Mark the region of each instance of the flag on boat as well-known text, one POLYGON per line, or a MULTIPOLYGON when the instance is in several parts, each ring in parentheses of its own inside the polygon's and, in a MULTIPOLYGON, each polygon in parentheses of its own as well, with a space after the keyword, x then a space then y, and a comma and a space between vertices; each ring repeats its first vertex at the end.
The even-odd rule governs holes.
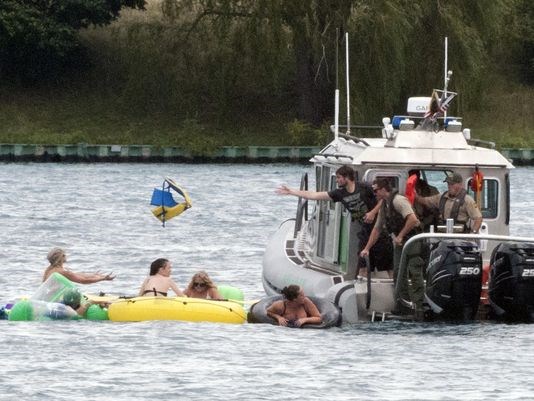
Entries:
POLYGON ((445 114, 448 110, 449 106, 456 94, 455 92, 447 92, 436 90, 434 90, 432 94, 430 104, 428 110, 424 115, 425 119, 428 119, 433 122, 437 120, 437 118, 445 114), (441 92, 441 98, 438 93, 438 92, 441 92))

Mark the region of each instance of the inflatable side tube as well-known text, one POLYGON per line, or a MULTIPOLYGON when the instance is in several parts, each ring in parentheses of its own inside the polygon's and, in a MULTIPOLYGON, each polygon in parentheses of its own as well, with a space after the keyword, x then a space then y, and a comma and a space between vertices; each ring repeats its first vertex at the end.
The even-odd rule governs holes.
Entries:
POLYGON ((78 313, 71 308, 63 304, 54 302, 47 302, 36 300, 21 300, 14 305, 9 314, 9 321, 35 321, 58 320, 75 320, 79 319, 78 313))
MULTIPOLYGON (((320 312, 323 320, 321 324, 306 324, 300 327, 302 328, 309 329, 321 329, 341 325, 341 315, 338 307, 328 300, 324 298, 312 297, 310 295, 309 299, 316 305, 320 312)), ((274 319, 267 315, 267 309, 271 306, 273 302, 284 299, 282 295, 274 295, 276 296, 267 297, 262 299, 251 307, 247 317, 248 323, 266 323, 274 325, 279 325, 274 319)))
POLYGON ((222 298, 231 301, 243 302, 244 300, 244 296, 243 292, 239 288, 228 285, 219 285, 218 284, 217 289, 222 298))

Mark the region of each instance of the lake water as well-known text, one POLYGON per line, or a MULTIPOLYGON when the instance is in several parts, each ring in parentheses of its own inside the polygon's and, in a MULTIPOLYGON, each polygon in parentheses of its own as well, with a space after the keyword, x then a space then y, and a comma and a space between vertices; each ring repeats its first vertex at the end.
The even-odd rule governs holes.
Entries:
MULTIPOLYGON (((467 399, 534 399, 532 375, 534 326, 481 323, 461 325, 392 322, 361 324, 320 331, 287 329, 268 325, 230 325, 206 323, 166 322, 119 323, 82 321, 68 322, 0 322, 0 400, 238 400, 362 400, 425 399, 444 400, 467 399)), ((83 287, 86 292, 136 293, 154 258, 167 257, 173 262, 173 276, 182 288, 196 270, 206 269, 217 283, 239 286, 249 301, 262 297, 261 264, 264 247, 282 220, 294 217, 296 198, 276 196, 274 190, 281 183, 298 186, 301 173, 310 169, 299 165, 74 164, 1 164, 0 169, 0 252, 4 271, 0 278, 0 302, 31 294, 39 285, 49 248, 57 246, 67 249, 69 266, 75 271, 114 271, 116 280, 83 287), (194 207, 162 226, 150 213, 149 203, 153 187, 161 186, 164 176, 172 177, 189 191, 194 207)), ((512 172, 512 235, 529 236, 534 225, 530 219, 534 190, 528 185, 534 170, 523 167, 512 172)))

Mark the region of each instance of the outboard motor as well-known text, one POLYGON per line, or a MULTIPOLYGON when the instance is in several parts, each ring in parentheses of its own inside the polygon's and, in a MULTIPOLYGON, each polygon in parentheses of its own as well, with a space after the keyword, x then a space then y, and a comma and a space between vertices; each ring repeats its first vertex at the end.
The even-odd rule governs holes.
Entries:
POLYGON ((429 319, 435 318, 449 320, 465 321, 474 319, 478 311, 482 286, 482 257, 475 242, 460 240, 444 240, 436 244, 431 252, 426 272, 426 280, 425 299, 431 308, 427 315, 429 319))
POLYGON ((534 244, 530 243, 502 243, 494 249, 491 257, 490 266, 489 299, 492 309, 497 318, 509 321, 534 322, 534 244))

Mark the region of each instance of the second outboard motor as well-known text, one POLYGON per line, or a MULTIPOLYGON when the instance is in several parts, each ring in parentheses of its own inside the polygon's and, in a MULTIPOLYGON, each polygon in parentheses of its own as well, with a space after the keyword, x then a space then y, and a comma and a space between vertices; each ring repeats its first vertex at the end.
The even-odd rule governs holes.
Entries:
POLYGON ((464 321, 474 319, 478 311, 482 286, 482 257, 475 242, 460 240, 445 240, 439 242, 431 252, 426 272, 426 280, 425 299, 431 309, 427 315, 429 319, 436 318, 450 320, 464 321))
POLYGON ((509 321, 534 322, 534 244, 530 243, 502 243, 493 250, 490 265, 489 299, 492 309, 497 318, 509 321))

